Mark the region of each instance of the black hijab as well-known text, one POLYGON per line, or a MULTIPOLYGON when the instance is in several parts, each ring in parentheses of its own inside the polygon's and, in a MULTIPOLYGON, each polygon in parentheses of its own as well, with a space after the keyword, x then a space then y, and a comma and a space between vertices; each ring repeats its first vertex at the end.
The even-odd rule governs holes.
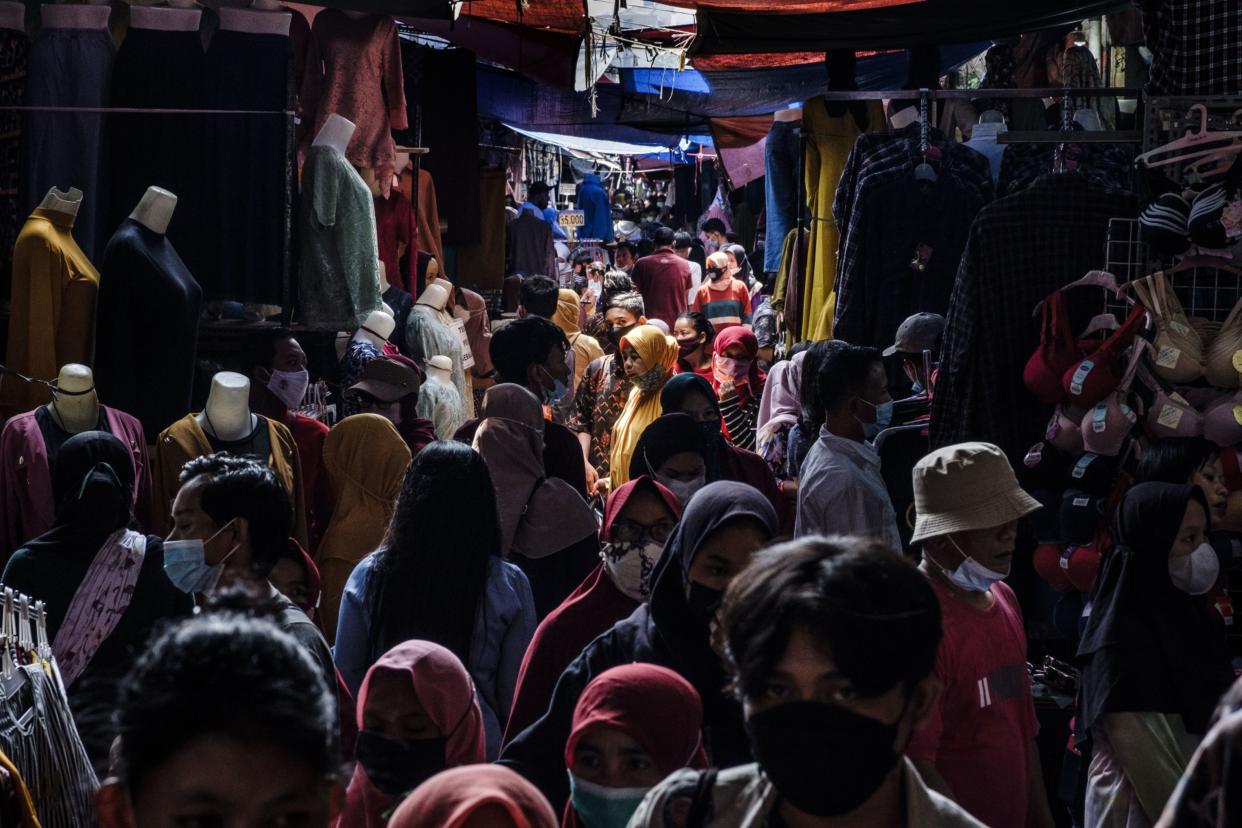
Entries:
POLYGON ((75 435, 65 442, 57 455, 52 476, 55 516, 53 528, 25 546, 53 546, 68 553, 93 556, 109 535, 130 523, 134 473, 133 462, 129 451, 119 439, 107 432, 87 431, 75 435))
POLYGON ((1153 482, 1136 485, 1126 494, 1118 510, 1114 530, 1116 546, 1105 561, 1092 596, 1093 607, 1077 653, 1084 662, 1081 700, 1083 708, 1080 723, 1085 729, 1095 724, 1103 714, 1118 712, 1156 712, 1182 715, 1188 732, 1203 733, 1219 697, 1231 684, 1233 675, 1222 624, 1213 617, 1204 596, 1191 596, 1174 586, 1168 574, 1168 557, 1190 501, 1198 501, 1209 515, 1205 496, 1197 486, 1153 482))
MULTIPOLYGON (((720 413, 716 393, 708 380, 694 372, 677 373, 666 382, 661 392, 661 405, 664 416, 681 412, 686 396, 694 390, 699 393, 714 405, 718 418, 720 413)), ((708 482, 720 480, 721 456, 726 447, 719 421, 714 424, 696 423, 704 440, 708 482)))
POLYGON ((651 476, 672 456, 685 452, 691 452, 702 456, 706 464, 707 447, 703 432, 696 421, 686 414, 670 413, 657 418, 644 430, 634 450, 629 470, 630 480, 646 475, 651 476))

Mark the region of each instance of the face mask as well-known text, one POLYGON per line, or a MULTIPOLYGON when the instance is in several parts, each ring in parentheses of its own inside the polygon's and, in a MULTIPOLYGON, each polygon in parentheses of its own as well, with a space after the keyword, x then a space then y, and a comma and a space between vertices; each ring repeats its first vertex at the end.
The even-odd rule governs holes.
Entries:
POLYGON ((666 380, 667 376, 667 372, 661 367, 657 367, 632 379, 632 383, 643 392, 650 392, 660 388, 666 380))
POLYGON ((569 392, 569 387, 566 382, 558 378, 551 377, 550 371, 547 375, 553 379, 554 386, 550 389, 544 387, 542 390, 543 403, 545 406, 554 407, 560 403, 569 392))
POLYGON ((721 421, 718 419, 711 420, 697 423, 709 448, 713 447, 723 440, 723 436, 721 432, 721 421))
POLYGON ((304 399, 310 381, 309 372, 305 369, 292 372, 273 370, 267 385, 268 390, 274 395, 290 410, 298 408, 304 399))
POLYGON ((706 485, 706 472, 689 481, 675 480, 659 475, 655 475, 656 481, 668 488, 673 493, 684 508, 695 493, 706 485))
POLYGON ((963 555, 963 559, 956 569, 951 572, 941 566, 941 570, 950 581, 962 589, 973 592, 987 592, 992 584, 1003 579, 1005 574, 998 573, 978 562, 966 554, 952 537, 946 537, 958 552, 963 555))
POLYGON ((663 543, 649 540, 640 546, 630 543, 616 542, 603 544, 600 554, 610 577, 619 590, 635 601, 646 602, 650 597, 650 582, 655 566, 663 551, 663 543))
POLYGON ((391 796, 402 796, 446 768, 446 737, 405 741, 394 740, 362 729, 358 734, 355 747, 355 756, 364 769, 371 782, 382 792, 391 796))
POLYGON ((702 343, 696 339, 694 340, 686 341, 678 340, 679 357, 684 359, 700 347, 704 343, 702 343))
POLYGON ((898 724, 886 724, 835 705, 816 702, 793 702, 769 709, 751 716, 746 725, 754 757, 780 794, 798 809, 815 816, 824 817, 847 814, 859 807, 874 793, 897 764, 899 756, 894 747, 898 731, 898 724))
POLYGON ((709 628, 723 599, 723 591, 714 589, 694 581, 690 581, 687 599, 687 605, 692 615, 700 621, 705 628, 709 628))
POLYGON ((621 328, 616 327, 612 328, 609 334, 614 344, 619 348, 622 339, 627 336, 633 331, 636 325, 630 325, 632 326, 620 327, 621 328))
POLYGON ((205 560, 205 545, 209 543, 229 526, 231 522, 205 542, 199 539, 190 539, 165 541, 163 545, 164 569, 165 573, 174 586, 186 594, 209 593, 216 587, 224 570, 225 563, 238 547, 234 547, 215 565, 208 565, 205 560))
POLYGON ((875 421, 871 423, 862 422, 866 438, 870 443, 883 430, 891 425, 893 412, 893 400, 878 404, 874 404, 867 400, 859 398, 859 400, 875 409, 875 421))
POLYGON ((577 777, 570 771, 569 778, 572 805, 584 824, 594 828, 625 828, 644 798, 651 788, 608 788, 577 777))
POLYGON ((714 268, 709 268, 707 272, 709 280, 713 282, 717 282, 723 279, 727 274, 725 270, 714 268))
POLYGON ((717 356, 715 359, 717 370, 736 381, 745 379, 749 373, 752 362, 750 359, 739 359, 717 356))
POLYGON ((1205 542, 1198 546, 1190 555, 1174 558, 1170 557, 1168 561, 1168 570, 1171 581, 1179 589, 1191 595, 1203 595, 1213 587, 1219 575, 1220 568, 1218 556, 1210 544, 1205 542))

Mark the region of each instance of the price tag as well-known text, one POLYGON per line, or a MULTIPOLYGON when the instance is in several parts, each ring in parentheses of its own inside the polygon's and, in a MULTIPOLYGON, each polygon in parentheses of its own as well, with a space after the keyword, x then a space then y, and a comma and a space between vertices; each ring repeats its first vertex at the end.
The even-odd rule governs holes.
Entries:
POLYGON ((451 322, 451 327, 457 335, 461 344, 462 360, 463 369, 468 370, 472 368, 475 363, 465 327, 464 320, 456 318, 451 322))
POLYGON ((1235 370, 1241 374, 1242 374, 1242 349, 1234 352, 1232 359, 1232 364, 1235 370))
POLYGON ((563 227, 581 227, 585 225, 585 215, 584 211, 576 210, 571 211, 567 210, 559 213, 558 220, 559 225, 563 227))
POLYGON ((1185 324, 1179 321, 1173 320, 1168 323, 1170 328, 1176 333, 1182 336, 1186 336, 1191 333, 1191 329, 1185 324))
POLYGON ((1242 425, 1242 405, 1235 404, 1232 408, 1232 412, 1236 422, 1240 425, 1242 425))
POLYGON ((1181 351, 1177 348, 1170 346, 1163 346, 1159 350, 1156 362, 1157 366, 1170 369, 1175 368, 1180 358, 1181 351))
POLYGON ((1170 404, 1166 404, 1162 409, 1157 419, 1158 424, 1169 429, 1176 429, 1180 422, 1184 413, 1182 409, 1170 404))

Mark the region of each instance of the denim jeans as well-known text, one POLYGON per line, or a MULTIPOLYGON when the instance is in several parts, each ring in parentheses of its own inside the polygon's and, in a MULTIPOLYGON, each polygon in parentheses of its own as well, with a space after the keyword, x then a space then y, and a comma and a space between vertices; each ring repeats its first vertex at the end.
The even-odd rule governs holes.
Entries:
POLYGON ((785 236, 795 225, 797 216, 798 178, 803 168, 799 156, 801 144, 798 132, 800 124, 793 122, 775 121, 768 135, 765 152, 765 237, 764 272, 774 272, 778 270, 785 236))

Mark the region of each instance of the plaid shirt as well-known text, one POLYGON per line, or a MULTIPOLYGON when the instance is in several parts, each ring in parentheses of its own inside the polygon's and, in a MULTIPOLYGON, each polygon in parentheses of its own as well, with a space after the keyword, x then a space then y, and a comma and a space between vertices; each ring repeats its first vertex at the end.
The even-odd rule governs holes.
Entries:
POLYGON ((1101 186, 1079 173, 1043 176, 1028 189, 984 207, 975 218, 950 301, 931 423, 932 446, 939 447, 967 440, 993 441, 1015 459, 1042 435, 1051 409, 1034 403, 1023 382, 1023 367, 1038 343, 1038 327, 1030 312, 1041 298, 1102 265, 1109 218, 1137 216, 1137 198, 1130 192, 1101 186))
POLYGON ((610 470, 611 430, 624 407, 631 388, 631 383, 625 376, 620 362, 612 354, 592 361, 586 370, 576 392, 574 412, 567 425, 573 432, 590 434, 589 461, 601 478, 609 476, 610 470))
POLYGON ((1153 54, 1147 89, 1148 95, 1235 95, 1242 86, 1242 4, 1235 0, 1144 0, 1142 7, 1146 41, 1153 54))

